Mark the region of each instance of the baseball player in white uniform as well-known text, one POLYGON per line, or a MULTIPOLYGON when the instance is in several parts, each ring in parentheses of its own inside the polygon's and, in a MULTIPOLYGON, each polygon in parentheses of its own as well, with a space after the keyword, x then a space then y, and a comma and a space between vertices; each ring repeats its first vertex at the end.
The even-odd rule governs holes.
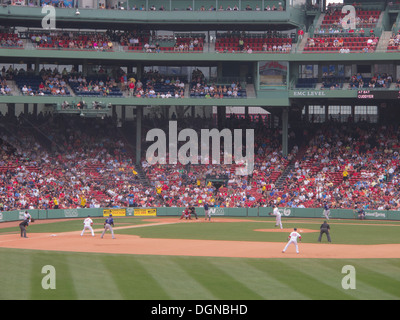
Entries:
POLYGON ((28 211, 25 211, 24 214, 24 220, 28 220, 28 222, 31 222, 31 216, 28 211))
POLYGON ((294 231, 290 233, 289 237, 289 240, 282 252, 282 253, 286 253, 285 252, 290 244, 294 244, 296 249, 296 253, 299 254, 298 243, 298 241, 301 241, 301 235, 297 232, 297 228, 294 228, 294 231))
POLYGON ((92 227, 93 223, 93 221, 90 217, 89 215, 84 221, 84 223, 83 221, 84 227, 81 233, 81 235, 82 237, 86 229, 90 230, 92 235, 93 236, 94 236, 94 232, 92 227))
POLYGON ((275 204, 272 214, 273 215, 276 217, 276 222, 275 227, 278 226, 280 226, 280 229, 283 229, 281 221, 281 214, 277 206, 275 204))

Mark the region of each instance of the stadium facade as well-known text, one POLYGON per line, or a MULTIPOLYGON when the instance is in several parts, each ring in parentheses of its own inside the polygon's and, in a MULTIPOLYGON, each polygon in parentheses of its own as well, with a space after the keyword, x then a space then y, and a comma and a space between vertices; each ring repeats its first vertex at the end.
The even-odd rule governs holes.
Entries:
MULTIPOLYGON (((328 119, 344 122, 349 120, 388 123, 397 120, 400 91, 400 57, 396 35, 400 29, 399 20, 400 5, 392 1, 346 1, 342 4, 330 5, 317 0, 173 0, 85 1, 4 1, 0 9, 2 36, 0 51, 0 64, 3 68, 2 77, 7 79, 9 67, 14 70, 7 82, 10 91, 0 94, 0 109, 2 113, 37 113, 41 111, 99 117, 111 115, 122 121, 134 120, 137 130, 137 141, 141 141, 141 117, 155 109, 167 114, 211 116, 214 108, 217 120, 225 117, 231 107, 244 107, 245 115, 250 108, 258 107, 268 112, 266 126, 282 127, 282 152, 288 154, 288 129, 299 121, 323 122, 328 119), (155 93, 129 91, 130 78, 137 80, 155 73, 169 79, 179 78, 183 85, 170 96, 163 85, 158 86, 155 93), (54 69, 70 78, 61 91, 40 87, 44 69, 54 69), (79 77, 91 79, 115 79, 113 86, 105 90, 79 88, 79 77), (196 90, 200 85, 193 79, 200 74, 207 91, 196 90), (207 95, 210 86, 221 87, 220 95, 207 95), (350 17, 351 11, 341 12, 345 4, 354 7, 354 16, 350 17), (239 89, 233 94, 228 91, 233 82, 239 89), (45 7, 46 3, 55 6, 53 11, 45 7)), ((137 155, 143 152, 138 143, 137 155)))

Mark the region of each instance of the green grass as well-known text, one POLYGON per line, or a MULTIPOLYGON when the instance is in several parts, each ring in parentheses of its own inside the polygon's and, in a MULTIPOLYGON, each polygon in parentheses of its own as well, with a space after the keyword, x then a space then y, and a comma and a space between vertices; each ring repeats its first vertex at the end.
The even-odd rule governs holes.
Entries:
MULTIPOLYGON (((113 299, 122 300, 275 300, 279 299, 292 300, 396 300, 400 299, 400 259, 271 259, 229 258, 137 255, 56 252, 28 250, 0 249, 0 300, 109 300, 113 299), (56 271, 56 289, 44 290, 40 284, 45 275, 41 272, 44 265, 52 265, 56 271), (356 271, 356 289, 342 289, 341 282, 345 275, 341 272, 344 265, 353 265, 356 271)), ((116 230, 117 234, 125 233, 155 238, 237 240, 248 241, 286 241, 286 233, 277 233, 255 232, 254 229, 274 228, 274 220, 269 218, 258 218, 251 222, 223 223, 185 223, 116 230)), ((367 244, 384 243, 399 243, 399 223, 393 222, 345 221, 331 220, 333 243, 367 244)), ((79 219, 48 224, 32 224, 29 228, 29 232, 47 232, 80 231, 83 222, 79 219)), ((317 219, 285 219, 284 224, 285 229, 294 227, 318 230, 321 220, 317 219)), ((127 218, 115 218, 117 225, 137 225, 148 223, 151 219, 127 218)), ((317 242, 318 233, 304 233, 303 242, 313 243, 317 242)), ((18 232, 14 228, 0 229, 3 232, 18 232)), ((95 226, 101 226, 103 219, 95 219, 95 226)))
MULTIPOLYGON (((161 225, 148 228, 138 228, 119 230, 118 233, 136 235, 146 238, 192 239, 223 240, 252 241, 266 241, 279 242, 286 241, 288 233, 253 231, 257 229, 273 229, 275 224, 273 219, 264 218, 263 220, 253 222, 199 223, 183 223, 168 225, 161 225)), ((400 223, 372 224, 373 223, 360 224, 355 220, 350 221, 330 221, 331 231, 331 236, 334 243, 341 244, 379 244, 400 243, 400 236, 399 238, 400 227, 400 223)), ((307 243, 316 243, 319 235, 319 228, 322 221, 317 219, 311 220, 304 219, 300 224, 298 219, 287 219, 283 223, 283 228, 311 229, 317 231, 314 233, 302 233, 302 242, 307 243)))
MULTIPOLYGON (((31 223, 28 228, 30 233, 45 233, 49 232, 53 233, 74 231, 81 230, 83 226, 83 219, 73 219, 71 220, 62 220, 51 223, 45 224, 41 224, 31 223)), ((130 225, 135 225, 146 224, 150 222, 145 219, 138 219, 130 217, 122 217, 118 219, 119 226, 130 225)), ((92 218, 94 224, 94 228, 102 228, 105 218, 92 218)), ((3 233, 15 232, 19 232, 19 227, 9 227, 7 228, 0 228, 0 236, 2 232, 3 233)))
POLYGON ((338 300, 358 299, 400 300, 400 259, 357 259, 351 260, 329 259, 250 259, 228 258, 145 256, 104 254, 61 253, 35 251, 0 249, 0 261, 8 261, 0 266, 1 283, 0 300, 33 300, 84 299, 107 300, 113 299, 122 300, 267 300, 285 299, 338 300), (42 267, 48 264, 54 266, 56 271, 56 289, 44 290, 40 285, 44 276, 41 272, 42 267), (345 290, 340 285, 344 276, 341 272, 343 265, 353 265, 356 270, 356 289, 345 290))

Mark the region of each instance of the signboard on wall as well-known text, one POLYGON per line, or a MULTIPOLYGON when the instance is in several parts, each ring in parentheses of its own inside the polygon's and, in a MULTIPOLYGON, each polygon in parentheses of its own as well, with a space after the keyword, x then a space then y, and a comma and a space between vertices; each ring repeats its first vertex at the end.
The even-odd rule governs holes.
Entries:
POLYGON ((103 216, 105 217, 110 215, 111 214, 116 217, 121 217, 126 216, 126 209, 116 208, 114 209, 103 209, 103 216))
POLYGON ((157 212, 157 209, 155 208, 143 209, 145 208, 135 208, 134 211, 134 216, 156 216, 157 212))

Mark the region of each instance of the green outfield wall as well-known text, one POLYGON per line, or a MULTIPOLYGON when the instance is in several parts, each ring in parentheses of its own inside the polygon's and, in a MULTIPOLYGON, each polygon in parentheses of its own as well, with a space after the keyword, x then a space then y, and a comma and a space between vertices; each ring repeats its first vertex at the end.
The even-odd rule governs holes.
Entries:
MULTIPOLYGON (((85 218, 89 215, 92 217, 105 217, 111 214, 115 217, 121 217, 132 216, 141 217, 164 216, 180 216, 184 208, 177 207, 171 208, 162 207, 160 208, 89 208, 41 210, 25 210, 0 212, 0 222, 17 221, 23 219, 25 211, 28 211, 34 219, 54 219, 77 218, 85 218)), ((227 208, 213 207, 209 209, 212 217, 267 217, 272 210, 272 207, 252 208, 227 208)), ((279 208, 283 218, 324 218, 322 208, 279 208)), ((366 220, 400 220, 400 211, 374 210, 366 210, 366 220)), ((330 219, 355 219, 356 215, 354 210, 334 209, 330 209, 330 219)), ((196 211, 199 216, 204 216, 204 209, 197 206, 196 211)))

